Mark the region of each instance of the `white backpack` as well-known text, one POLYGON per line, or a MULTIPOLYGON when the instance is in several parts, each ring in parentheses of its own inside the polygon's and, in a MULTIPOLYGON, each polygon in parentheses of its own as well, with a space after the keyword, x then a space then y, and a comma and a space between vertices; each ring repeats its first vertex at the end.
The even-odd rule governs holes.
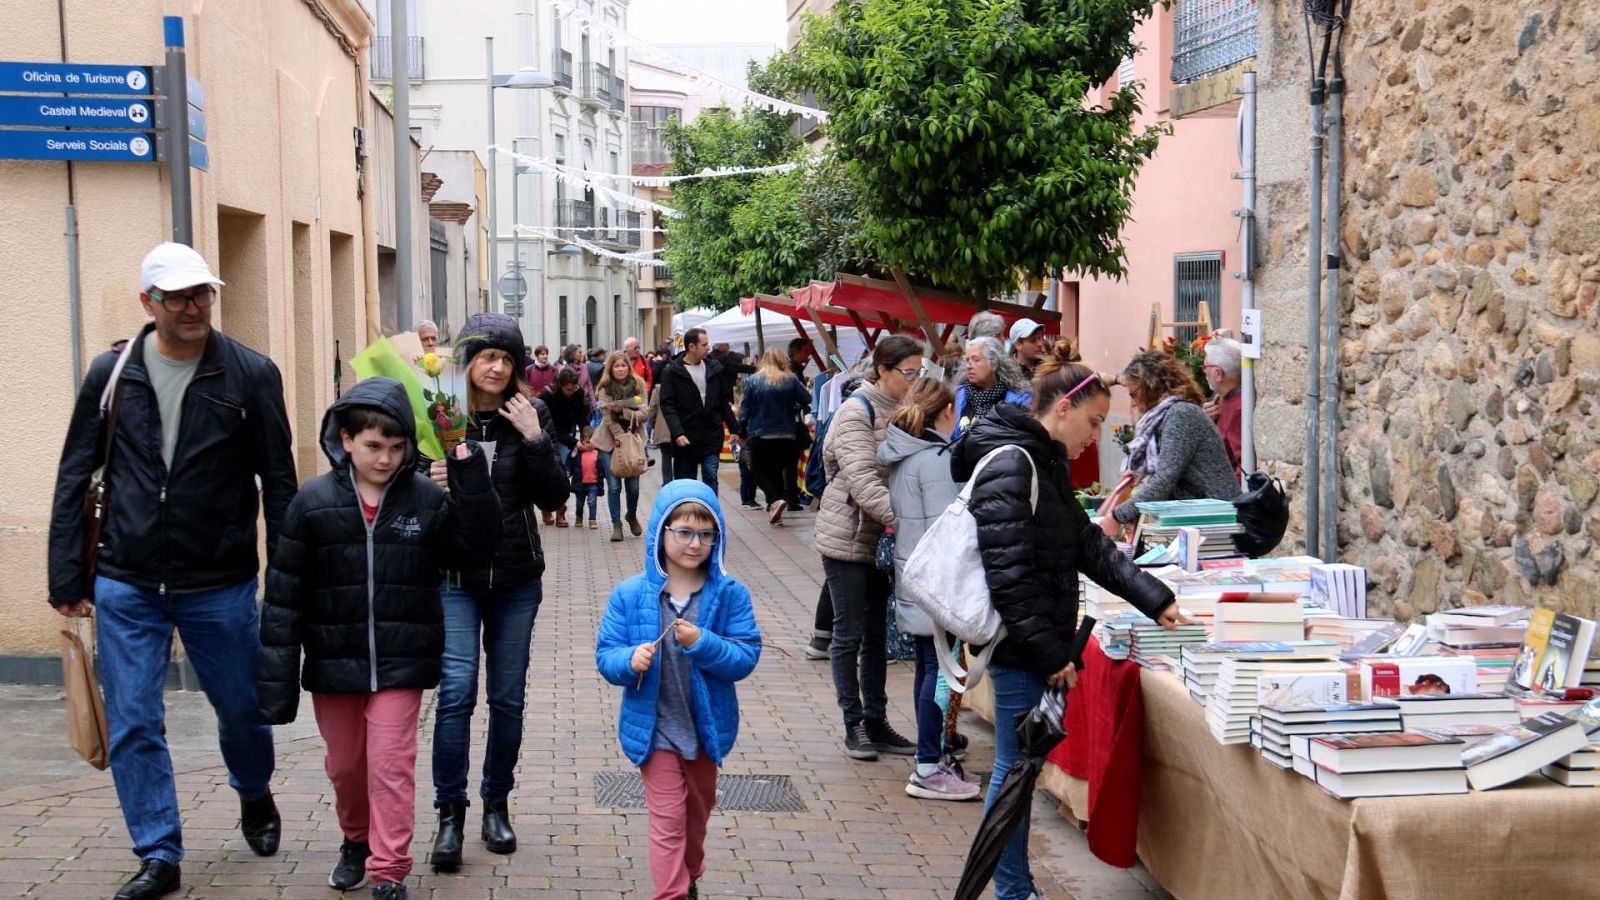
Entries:
POLYGON ((934 623, 934 643, 941 670, 952 691, 963 693, 981 680, 995 647, 1006 635, 1004 623, 992 604, 978 543, 977 523, 968 506, 980 473, 998 455, 1009 450, 1023 454, 1033 475, 1030 485, 1030 509, 1038 509, 1038 471, 1029 454, 1018 445, 1010 444, 994 449, 981 458, 958 496, 926 531, 902 569, 896 585, 897 592, 928 615, 934 623), (948 635, 953 635, 969 644, 984 646, 967 671, 950 654, 948 635))

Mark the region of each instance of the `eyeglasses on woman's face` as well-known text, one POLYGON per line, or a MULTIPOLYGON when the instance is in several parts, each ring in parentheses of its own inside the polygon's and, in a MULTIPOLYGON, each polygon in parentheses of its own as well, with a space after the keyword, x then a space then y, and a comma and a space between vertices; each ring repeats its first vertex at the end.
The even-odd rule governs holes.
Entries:
POLYGON ((913 382, 926 373, 926 366, 912 368, 896 368, 895 371, 904 379, 908 382, 913 382))
POLYGON ((715 544, 719 533, 714 529, 700 530, 677 527, 670 527, 665 530, 673 537, 679 546, 686 547, 699 543, 708 546, 715 544))

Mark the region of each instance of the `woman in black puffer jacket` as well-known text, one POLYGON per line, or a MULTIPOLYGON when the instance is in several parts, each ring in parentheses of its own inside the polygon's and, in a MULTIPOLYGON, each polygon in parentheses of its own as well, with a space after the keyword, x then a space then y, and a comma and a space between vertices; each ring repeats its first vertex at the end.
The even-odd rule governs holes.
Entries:
MULTIPOLYGON (((970 509, 978 526, 978 544, 992 601, 1008 633, 994 651, 991 664, 996 723, 1007 723, 1038 704, 1047 686, 1074 685, 1077 677, 1070 658, 1078 611, 1078 575, 1080 571, 1169 628, 1182 621, 1169 588, 1129 563, 1111 540, 1093 524, 1076 501, 1068 480, 1068 461, 1094 443, 1109 412, 1110 392, 1095 373, 1070 359, 1071 348, 1059 343, 1058 356, 1040 365, 1034 382, 1032 412, 1004 403, 974 424, 957 446, 950 465, 956 482, 973 481, 970 509), (989 451, 1012 447, 975 473, 977 464, 989 451), (1031 491, 1037 482, 1037 507, 1030 507, 1031 491)), ((1027 860, 1028 821, 1026 816, 1002 853, 994 880, 996 900, 1022 900, 1035 892, 1027 860)), ((996 727, 994 772, 1007 772, 1019 751, 1014 728, 996 727)), ((1000 778, 992 779, 986 807, 994 802, 1000 778)))
MULTIPOLYGON (((471 718, 476 701, 479 676, 480 641, 487 665, 486 692, 489 708, 489 726, 479 793, 483 803, 483 838, 489 851, 503 854, 515 851, 516 839, 509 820, 508 798, 522 742, 526 679, 534 623, 542 598, 542 576, 545 566, 534 508, 547 511, 563 507, 570 488, 553 440, 551 414, 541 401, 532 398, 520 379, 527 366, 523 337, 514 318, 487 312, 469 317, 455 342, 458 363, 466 369, 466 406, 470 411, 467 438, 492 448, 492 479, 504 512, 504 534, 490 563, 453 572, 441 589, 446 631, 443 673, 438 692, 432 762, 440 824, 431 859, 434 868, 449 871, 459 866, 467 801, 471 718)), ((432 464, 433 479, 447 485, 442 465, 432 464)))

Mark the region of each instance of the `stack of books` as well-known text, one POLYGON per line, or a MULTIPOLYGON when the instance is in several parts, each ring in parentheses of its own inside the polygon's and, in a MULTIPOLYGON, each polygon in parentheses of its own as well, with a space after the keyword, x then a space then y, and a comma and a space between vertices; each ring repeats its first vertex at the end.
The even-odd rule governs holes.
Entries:
POLYGON ((1198 624, 1180 624, 1172 632, 1149 620, 1145 620, 1131 625, 1130 658, 1141 666, 1156 669, 1178 669, 1181 663, 1180 656, 1181 648, 1187 645, 1204 645, 1208 639, 1205 628, 1198 624))
POLYGON ((1580 687, 1587 687, 1600 688, 1600 655, 1591 655, 1586 662, 1580 680, 1580 687))
POLYGON ((1522 721, 1515 700, 1506 694, 1415 694, 1404 696, 1388 696, 1375 698, 1373 702, 1392 706, 1397 710, 1407 731, 1433 730, 1459 726, 1477 726, 1498 727, 1518 724, 1522 721))
POLYGON ((1476 790, 1487 790, 1509 784, 1554 764, 1561 759, 1589 750, 1592 735, 1600 731, 1600 698, 1568 713, 1547 713, 1503 729, 1495 736, 1472 747, 1462 754, 1468 779, 1476 790))
POLYGON ((1218 642, 1267 641, 1297 641, 1305 638, 1304 611, 1297 595, 1286 593, 1257 593, 1247 594, 1224 593, 1214 606, 1214 640, 1218 642))
POLYGON ((1303 658, 1332 659, 1338 648, 1329 642, 1302 641, 1298 642, 1251 642, 1192 644, 1183 646, 1180 651, 1180 672, 1192 698, 1202 705, 1206 705, 1219 674, 1222 661, 1228 658, 1256 661, 1303 658))
POLYGON ((1366 614, 1367 592, 1367 572, 1364 567, 1338 563, 1312 566, 1310 570, 1312 603, 1318 606, 1349 618, 1364 618, 1366 614))
POLYGON ((1303 741, 1315 736, 1338 733, 1395 732, 1402 729, 1399 711, 1391 706, 1334 704, 1302 707, 1271 705, 1263 705, 1252 723, 1251 743, 1266 760, 1284 769, 1293 767, 1297 739, 1303 741))
POLYGON ((1276 705, 1336 705, 1349 702, 1349 674, 1344 665, 1333 659, 1279 659, 1256 661, 1231 658, 1222 659, 1215 684, 1207 698, 1207 723, 1214 737, 1222 744, 1240 744, 1249 742, 1251 717, 1257 715, 1263 701, 1276 705))
POLYGON ((1567 755, 1546 766, 1541 770, 1544 775, 1554 781, 1571 787, 1590 786, 1600 786, 1600 744, 1592 741, 1587 748, 1567 755))
POLYGON ((1312 557, 1279 557, 1247 561, 1243 567, 1244 574, 1260 581, 1260 591, 1271 593, 1293 593, 1309 599, 1312 593, 1310 570, 1312 566, 1322 564, 1322 560, 1312 557))
POLYGON ((1559 614, 1547 609, 1536 609, 1531 612, 1523 641, 1520 647, 1512 675, 1512 683, 1520 688, 1554 691, 1564 687, 1577 687, 1584 681, 1589 654, 1597 626, 1594 621, 1567 614, 1559 614))
POLYGON ((1323 735, 1309 739, 1308 752, 1315 782, 1334 797, 1344 798, 1467 793, 1468 777, 1462 761, 1464 742, 1454 737, 1424 733, 1400 732, 1396 733, 1323 735))
POLYGON ((1400 634, 1401 630, 1392 619, 1372 618, 1350 618, 1322 610, 1307 608, 1305 614, 1306 638, 1332 640, 1339 644, 1342 651, 1354 651, 1360 646, 1362 654, 1374 654, 1400 634), (1383 633, 1385 640, 1368 642, 1371 635, 1383 633))
POLYGON ((1132 649, 1132 630, 1136 624, 1150 621, 1139 612, 1121 612, 1099 620, 1094 632, 1102 650, 1108 658, 1116 660, 1125 660, 1130 657, 1132 649))
POLYGON ((1470 658, 1443 656, 1368 658, 1359 663, 1361 684, 1360 697, 1366 703, 1381 697, 1403 697, 1421 694, 1476 694, 1478 690, 1476 662, 1470 658))
POLYGON ((1429 615, 1427 621, 1431 636, 1443 646, 1462 649, 1489 647, 1520 646, 1524 639, 1531 610, 1518 606, 1478 606, 1429 615))
POLYGON ((1190 570, 1198 568, 1198 561, 1231 558, 1239 555, 1233 544, 1233 535, 1244 532, 1237 520, 1237 510, 1230 501, 1198 499, 1144 503, 1137 504, 1142 517, 1136 538, 1140 554, 1139 559, 1179 564, 1190 570), (1188 562, 1178 558, 1156 560, 1150 555, 1158 550, 1176 554, 1181 550, 1188 562), (1196 538, 1200 539, 1198 546, 1172 547, 1181 542, 1191 542, 1196 538))
POLYGON ((1512 688, 1510 694, 1518 707, 1519 715, 1526 720, 1548 713, 1567 714, 1582 707, 1591 700, 1600 695, 1600 691, 1588 688, 1570 689, 1557 692, 1527 691, 1512 688))

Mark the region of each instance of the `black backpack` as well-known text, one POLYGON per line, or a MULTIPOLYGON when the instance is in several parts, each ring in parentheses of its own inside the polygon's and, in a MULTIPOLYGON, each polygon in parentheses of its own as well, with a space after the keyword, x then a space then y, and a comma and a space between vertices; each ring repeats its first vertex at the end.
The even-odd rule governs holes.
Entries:
POLYGON ((1277 547, 1286 532, 1289 519, 1289 504, 1281 481, 1258 470, 1249 476, 1246 483, 1246 491, 1233 501, 1237 511, 1237 518, 1244 531, 1234 536, 1234 544, 1239 553, 1252 558, 1264 557, 1277 547))

